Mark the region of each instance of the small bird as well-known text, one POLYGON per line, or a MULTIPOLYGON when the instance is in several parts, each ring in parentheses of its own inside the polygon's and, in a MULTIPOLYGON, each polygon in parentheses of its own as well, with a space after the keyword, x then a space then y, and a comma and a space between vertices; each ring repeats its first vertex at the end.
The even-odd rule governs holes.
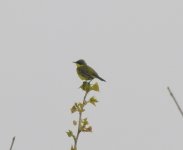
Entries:
POLYGON ((87 63, 82 59, 81 59, 79 60, 75 62, 74 62, 77 66, 77 73, 81 80, 90 80, 90 81, 94 79, 94 78, 98 78, 99 80, 107 82, 105 80, 100 77, 94 69, 87 65, 87 63))

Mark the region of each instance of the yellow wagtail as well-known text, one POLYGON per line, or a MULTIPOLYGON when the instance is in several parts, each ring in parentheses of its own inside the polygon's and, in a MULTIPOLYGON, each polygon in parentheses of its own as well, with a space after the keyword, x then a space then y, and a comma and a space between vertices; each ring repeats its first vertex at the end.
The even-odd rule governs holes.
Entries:
POLYGON ((82 59, 81 59, 79 60, 75 62, 74 62, 77 66, 77 73, 80 79, 83 80, 94 80, 92 79, 97 78, 102 81, 106 81, 100 77, 94 69, 87 65, 87 63, 82 59))

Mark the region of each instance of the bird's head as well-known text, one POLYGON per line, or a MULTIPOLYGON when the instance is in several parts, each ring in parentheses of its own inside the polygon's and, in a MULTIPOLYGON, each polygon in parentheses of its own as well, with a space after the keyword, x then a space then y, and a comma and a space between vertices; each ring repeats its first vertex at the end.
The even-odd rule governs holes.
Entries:
POLYGON ((74 62, 77 66, 86 65, 87 65, 85 61, 82 59, 79 60, 75 62, 74 62))

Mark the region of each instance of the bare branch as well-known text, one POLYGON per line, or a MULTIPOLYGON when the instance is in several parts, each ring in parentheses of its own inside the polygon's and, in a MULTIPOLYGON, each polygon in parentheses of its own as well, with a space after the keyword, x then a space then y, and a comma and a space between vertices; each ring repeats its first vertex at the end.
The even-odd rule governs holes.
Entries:
POLYGON ((169 87, 167 87, 168 90, 170 94, 176 105, 182 116, 183 118, 183 112, 175 97, 174 96, 169 87))
POLYGON ((12 150, 13 145, 15 140, 15 137, 13 137, 11 145, 10 150, 12 150))

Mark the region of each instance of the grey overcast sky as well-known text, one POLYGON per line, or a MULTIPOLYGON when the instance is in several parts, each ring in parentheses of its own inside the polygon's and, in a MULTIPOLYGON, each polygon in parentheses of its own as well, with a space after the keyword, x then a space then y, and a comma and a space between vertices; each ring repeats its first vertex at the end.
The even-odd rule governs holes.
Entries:
POLYGON ((75 101, 81 100, 84 94, 78 87, 82 84, 75 71, 76 67, 72 62, 82 58, 86 60, 89 65, 96 69, 100 76, 107 80, 106 83, 98 81, 100 86, 100 93, 91 92, 90 96, 96 96, 100 102, 98 103, 97 107, 89 107, 86 114, 93 127, 93 134, 81 134, 78 150, 95 150, 99 149, 112 150, 183 150, 183 119, 178 111, 167 90, 165 87, 170 86, 181 106, 183 106, 183 0, 155 0, 151 1, 143 0, 29 0, 0 0, 0 7, 0 126, 0 150, 8 150, 13 136, 17 136, 13 150, 69 150, 72 140, 67 137, 65 133, 69 128, 72 129, 72 120, 78 116, 71 115, 69 109, 75 101))

